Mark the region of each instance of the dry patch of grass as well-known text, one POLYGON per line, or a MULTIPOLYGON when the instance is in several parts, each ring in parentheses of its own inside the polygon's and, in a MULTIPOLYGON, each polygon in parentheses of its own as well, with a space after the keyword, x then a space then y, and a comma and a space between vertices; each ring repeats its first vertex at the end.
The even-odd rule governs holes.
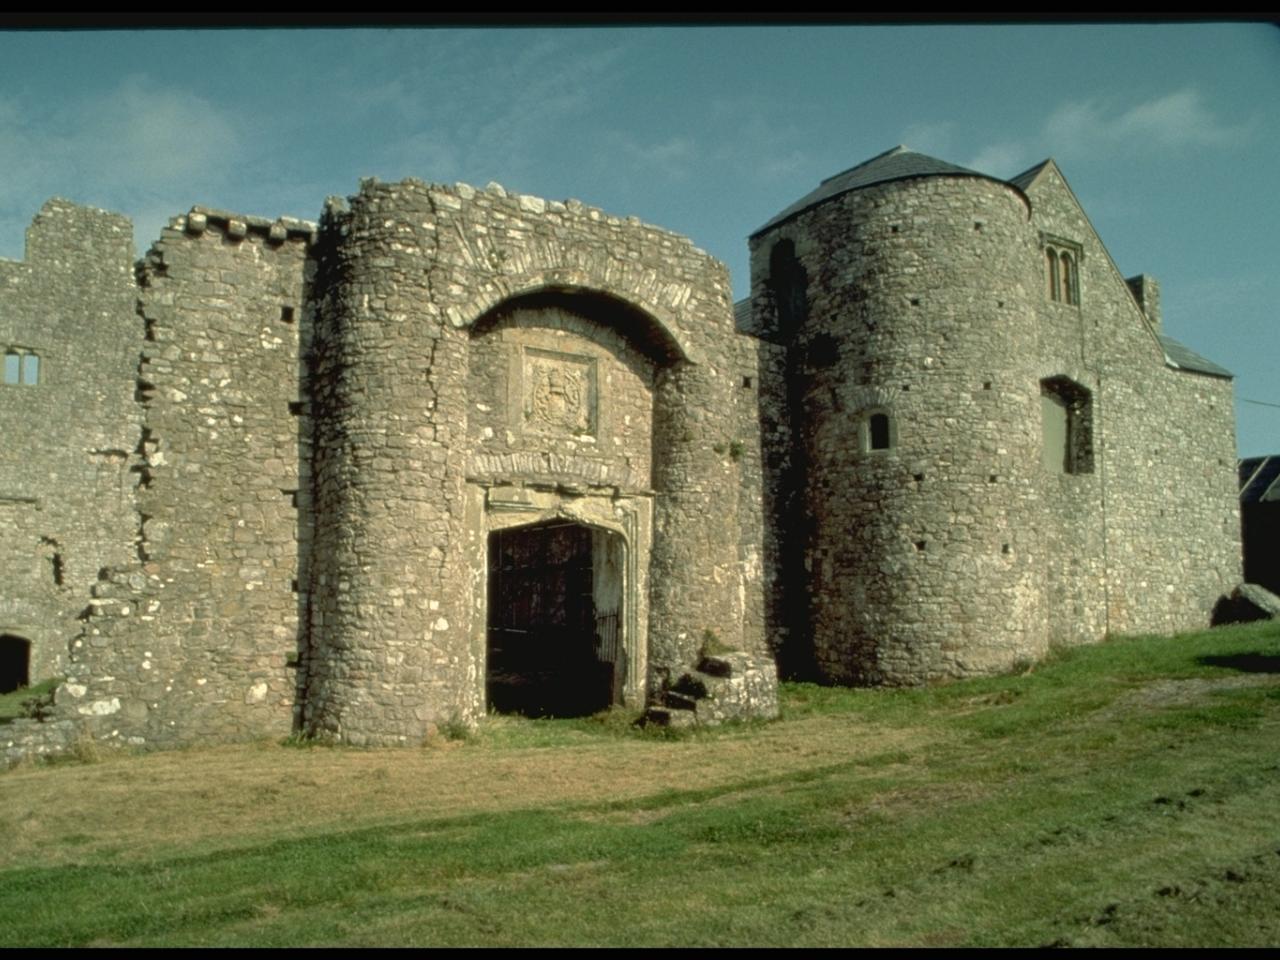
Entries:
POLYGON ((1214 693, 1252 687, 1271 687, 1280 688, 1280 674, 1243 674, 1237 676, 1214 678, 1161 679, 1146 683, 1117 697, 1110 706, 1100 712, 1097 719, 1104 720, 1135 709, 1152 708, 1183 707, 1198 703, 1208 703, 1214 693))
MULTIPOLYGON (((449 748, 396 749, 292 748, 271 742, 135 755, 109 755, 98 764, 19 768, 0 777, 0 817, 12 839, 0 849, 0 865, 35 862, 56 864, 104 855, 115 861, 161 856, 168 850, 216 848, 346 827, 459 816, 556 805, 569 807, 636 800, 677 791, 714 791, 733 785, 758 789, 814 767, 851 763, 889 751, 917 749, 940 738, 937 730, 879 728, 848 716, 821 716, 686 741, 602 738, 584 744, 544 748, 493 749, 482 742, 455 743, 449 748)), ((623 816, 648 816, 632 809, 623 816)))

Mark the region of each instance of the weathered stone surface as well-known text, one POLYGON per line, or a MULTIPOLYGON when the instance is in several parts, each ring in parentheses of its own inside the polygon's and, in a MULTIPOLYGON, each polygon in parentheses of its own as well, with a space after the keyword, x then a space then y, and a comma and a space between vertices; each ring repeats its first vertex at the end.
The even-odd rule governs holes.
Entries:
POLYGON ((0 385, 0 633, 30 643, 30 680, 64 675, 68 668, 68 646, 102 567, 131 562, 139 523, 135 497, 137 456, 142 411, 134 401, 138 360, 144 329, 135 309, 137 291, 133 274, 132 226, 125 217, 55 199, 45 204, 27 231, 25 261, 0 261, 0 354, 35 358, 36 371, 24 365, 18 382, 0 385))
POLYGON ((670 688, 661 693, 643 718, 646 723, 670 727, 712 726, 731 721, 775 718, 778 713, 776 664, 771 656, 740 651, 701 657, 696 668, 681 675, 670 688))
MULTIPOLYGON (((1168 631, 1205 626, 1216 598, 1240 578, 1239 516, 1233 481, 1234 437, 1230 379, 1171 367, 1146 317, 1051 160, 1009 183, 966 172, 892 177, 831 195, 772 223, 752 237, 752 298, 740 311, 740 326, 770 342, 758 355, 766 529, 762 536, 767 632, 786 672, 840 682, 909 684, 1009 669, 1059 643, 1089 642, 1115 632, 1168 631), (1047 255, 1071 256, 1071 287, 1049 289, 1047 255), (1067 426, 1058 459, 1045 456, 1053 410, 1067 426), (881 415, 885 443, 872 445, 869 429, 881 415)), ((1143 277, 1144 304, 1158 313, 1154 282, 1143 277)), ((895 151, 869 162, 912 163, 895 151)))
POLYGON ((356 744, 417 744, 445 725, 473 725, 489 706, 490 604, 556 606, 538 625, 597 631, 584 673, 611 682, 610 698, 681 724, 774 715, 777 671, 851 683, 914 684, 1003 670, 1059 644, 1096 640, 1107 633, 1203 626, 1215 599, 1241 578, 1229 379, 1166 363, 1158 329, 1159 291, 1152 278, 1122 279, 1051 161, 1010 183, 963 172, 900 177, 825 196, 752 236, 752 298, 733 310, 725 268, 680 236, 583 205, 465 186, 365 181, 349 202, 330 199, 318 224, 196 207, 171 223, 134 271, 127 220, 52 200, 31 225, 25 263, 0 262, 0 344, 6 352, 0 480, 0 643, 30 645, 30 680, 63 675, 47 720, 8 728, 5 756, 70 749, 80 737, 147 746, 308 733, 356 744), (568 525, 580 553, 554 573, 579 591, 570 605, 550 581, 522 595, 490 590, 504 541, 528 559, 562 541, 522 538, 568 525))

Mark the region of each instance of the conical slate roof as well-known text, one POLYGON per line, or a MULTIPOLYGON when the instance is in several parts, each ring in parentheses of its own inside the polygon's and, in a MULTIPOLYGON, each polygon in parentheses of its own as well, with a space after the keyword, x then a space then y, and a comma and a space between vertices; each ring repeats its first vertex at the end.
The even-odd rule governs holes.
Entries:
POLYGON ((860 164, 824 180, 819 187, 784 210, 755 232, 753 236, 782 222, 809 208, 841 194, 884 182, 926 176, 969 176, 1006 182, 979 172, 952 164, 909 150, 906 146, 899 145, 860 164))

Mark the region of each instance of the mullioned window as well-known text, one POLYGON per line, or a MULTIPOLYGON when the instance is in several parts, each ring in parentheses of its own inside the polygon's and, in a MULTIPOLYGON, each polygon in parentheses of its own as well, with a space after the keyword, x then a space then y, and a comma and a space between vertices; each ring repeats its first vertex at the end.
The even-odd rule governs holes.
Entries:
POLYGON ((1045 238, 1044 247, 1046 290, 1049 300, 1072 306, 1078 306, 1080 301, 1079 268, 1082 252, 1078 245, 1064 240, 1045 238))
POLYGON ((40 378, 40 356, 33 351, 15 347, 9 347, 5 352, 2 379, 4 385, 38 385, 40 378))

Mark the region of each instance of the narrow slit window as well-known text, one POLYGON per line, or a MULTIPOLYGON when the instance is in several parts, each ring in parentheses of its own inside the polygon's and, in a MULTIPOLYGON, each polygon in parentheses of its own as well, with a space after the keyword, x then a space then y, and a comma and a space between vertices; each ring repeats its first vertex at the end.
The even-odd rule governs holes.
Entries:
POLYGON ((1073 258, 1067 253, 1062 253, 1061 258, 1061 280, 1062 288, 1061 301, 1073 306, 1076 302, 1075 285, 1076 273, 1073 258))

